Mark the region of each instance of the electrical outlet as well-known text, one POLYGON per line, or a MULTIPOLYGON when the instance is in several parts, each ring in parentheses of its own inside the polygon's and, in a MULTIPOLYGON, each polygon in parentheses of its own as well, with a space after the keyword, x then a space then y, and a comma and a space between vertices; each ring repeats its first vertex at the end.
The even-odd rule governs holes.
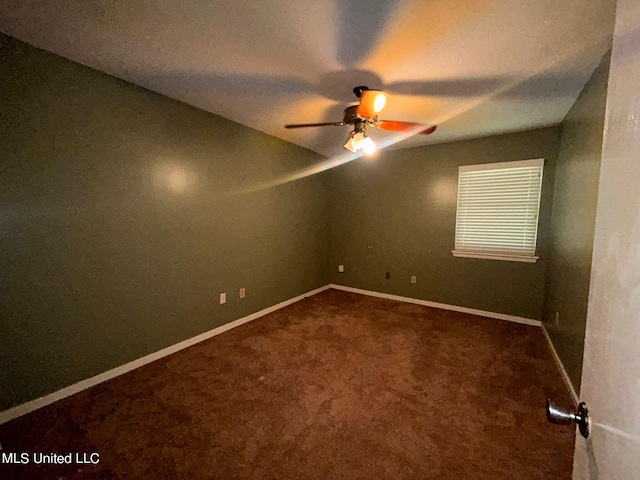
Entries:
POLYGON ((415 276, 411 276, 411 279, 410 277, 411 284, 416 284, 417 282, 417 277, 415 276))
POLYGON ((226 302, 226 293, 221 293, 220 296, 220 304, 225 304, 226 302))
POLYGON ((390 272, 386 272, 385 275, 385 279, 390 279, 390 272))
POLYGON ((559 325, 559 316, 560 318, 559 312, 556 312, 555 317, 555 325, 559 325))
POLYGON ((245 288, 240 288, 239 293, 239 297, 241 298, 245 298, 246 294, 245 288))
POLYGON ((344 273, 344 265, 340 264, 342 265, 338 265, 338 272, 340 273, 344 273))

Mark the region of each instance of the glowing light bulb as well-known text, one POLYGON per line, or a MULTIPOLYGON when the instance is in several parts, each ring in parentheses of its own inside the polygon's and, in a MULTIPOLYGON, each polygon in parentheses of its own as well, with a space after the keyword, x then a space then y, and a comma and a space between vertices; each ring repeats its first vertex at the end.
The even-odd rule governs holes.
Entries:
POLYGON ((375 153, 376 151, 376 146, 374 142, 368 137, 366 137, 362 142, 361 140, 359 147, 361 147, 365 154, 367 155, 371 155, 375 153))
POLYGON ((373 108, 376 113, 380 112, 385 106, 386 104, 386 96, 382 93, 378 93, 375 98, 373 105, 373 108))

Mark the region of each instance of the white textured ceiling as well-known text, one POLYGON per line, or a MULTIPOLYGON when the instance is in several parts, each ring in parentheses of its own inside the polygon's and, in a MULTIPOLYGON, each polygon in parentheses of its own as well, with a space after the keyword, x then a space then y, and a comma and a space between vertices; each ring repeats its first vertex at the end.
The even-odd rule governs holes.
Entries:
MULTIPOLYGON (((357 102, 351 90, 356 84, 383 89, 390 93, 382 118, 440 125, 436 133, 428 137, 416 135, 392 146, 399 148, 534 128, 560 123, 609 46, 615 4, 614 0, 413 0, 360 0, 340 1, 240 0, 218 1, 194 0, 0 0, 0 30, 10 36, 144 87, 326 155, 340 154, 349 127, 329 127, 298 130, 284 130, 284 123, 340 121, 344 107, 357 102)), ((370 134, 377 142, 393 139, 392 134, 371 129, 370 134)))

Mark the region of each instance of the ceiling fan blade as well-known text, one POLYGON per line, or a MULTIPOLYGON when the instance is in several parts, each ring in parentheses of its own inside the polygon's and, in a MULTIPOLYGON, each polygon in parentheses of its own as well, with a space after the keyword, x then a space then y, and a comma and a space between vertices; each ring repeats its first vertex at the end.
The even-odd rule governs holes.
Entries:
POLYGON ((386 95, 382 92, 378 90, 363 90, 360 95, 360 101, 357 112, 358 116, 369 119, 376 117, 379 112, 383 109, 386 103, 386 95))
POLYGON ((299 124, 291 124, 285 125, 285 128, 289 129, 300 128, 312 127, 329 126, 341 126, 345 125, 344 122, 326 122, 325 123, 321 123, 299 124))
MULTIPOLYGON (((382 130, 393 131, 409 131, 420 127, 424 127, 424 124, 408 122, 397 121, 389 120, 382 120, 375 123, 375 127, 376 127, 382 130)), ((435 125, 424 129, 418 133, 426 135, 433 133, 437 127, 435 125)))

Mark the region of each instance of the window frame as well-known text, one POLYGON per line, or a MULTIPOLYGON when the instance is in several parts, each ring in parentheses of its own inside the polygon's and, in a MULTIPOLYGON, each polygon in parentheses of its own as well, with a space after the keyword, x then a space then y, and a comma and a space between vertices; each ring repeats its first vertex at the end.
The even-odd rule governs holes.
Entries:
POLYGON ((455 230, 454 237, 454 248, 452 251, 453 257, 484 259, 534 263, 540 258, 537 256, 538 242, 538 232, 540 224, 540 209, 542 201, 542 191, 544 176, 544 158, 538 158, 536 159, 498 162, 483 164, 466 165, 458 167, 458 175, 455 230), (460 203, 460 174, 466 171, 496 170, 503 169, 529 167, 535 167, 541 167, 535 228, 533 246, 534 244, 534 251, 532 255, 520 254, 511 254, 507 252, 495 252, 495 253, 472 249, 466 250, 457 248, 459 211, 460 203))

